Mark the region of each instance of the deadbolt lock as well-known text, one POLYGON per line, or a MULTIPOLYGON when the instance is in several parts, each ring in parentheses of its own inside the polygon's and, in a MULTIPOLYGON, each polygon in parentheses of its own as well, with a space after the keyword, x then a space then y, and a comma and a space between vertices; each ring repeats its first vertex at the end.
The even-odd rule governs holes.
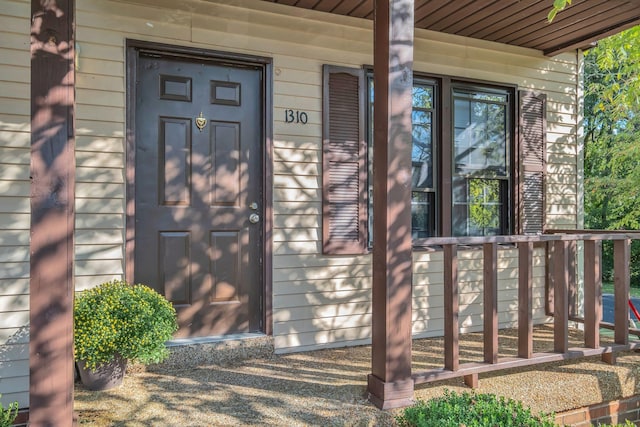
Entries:
POLYGON ((258 208, 258 204, 256 202, 252 202, 249 206, 249 208, 253 210, 257 210, 258 208))

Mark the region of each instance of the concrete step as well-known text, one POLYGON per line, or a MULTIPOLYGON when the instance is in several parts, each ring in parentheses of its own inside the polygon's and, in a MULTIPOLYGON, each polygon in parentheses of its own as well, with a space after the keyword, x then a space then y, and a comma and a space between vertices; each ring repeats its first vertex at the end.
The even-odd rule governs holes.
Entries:
MULTIPOLYGON (((243 362, 249 359, 271 357, 274 353, 273 337, 262 334, 239 334, 225 336, 174 340, 167 343, 170 354, 168 358, 161 363, 146 366, 147 371, 160 373, 164 370, 188 369, 201 366, 213 365, 224 366, 232 366, 243 362)), ((128 371, 135 372, 146 367, 131 363, 128 371)))

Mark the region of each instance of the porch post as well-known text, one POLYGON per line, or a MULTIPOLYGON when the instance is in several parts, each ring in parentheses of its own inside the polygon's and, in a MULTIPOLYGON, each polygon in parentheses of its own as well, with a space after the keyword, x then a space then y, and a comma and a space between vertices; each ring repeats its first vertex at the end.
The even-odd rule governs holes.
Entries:
POLYGON ((73 271, 73 256, 75 161, 74 99, 75 83, 74 58, 74 0, 59 0, 53 1, 31 0, 31 171, 30 310, 30 343, 29 347, 30 385, 29 393, 30 403, 29 426, 69 426, 73 424, 73 294, 74 290, 73 271))
POLYGON ((373 268, 372 372, 368 378, 369 399, 379 408, 388 409, 410 404, 414 394, 411 375, 412 285, 411 190, 412 105, 413 65, 414 0, 376 0, 374 20, 374 139, 373 184, 374 217, 373 268))

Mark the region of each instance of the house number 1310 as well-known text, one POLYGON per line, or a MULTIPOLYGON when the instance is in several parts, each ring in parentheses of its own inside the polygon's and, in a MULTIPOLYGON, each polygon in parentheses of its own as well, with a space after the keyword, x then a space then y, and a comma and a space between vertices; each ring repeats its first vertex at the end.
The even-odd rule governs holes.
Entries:
POLYGON ((308 117, 306 112, 302 111, 303 112, 296 110, 296 111, 289 109, 285 109, 285 123, 296 123, 307 124, 308 120, 308 117))

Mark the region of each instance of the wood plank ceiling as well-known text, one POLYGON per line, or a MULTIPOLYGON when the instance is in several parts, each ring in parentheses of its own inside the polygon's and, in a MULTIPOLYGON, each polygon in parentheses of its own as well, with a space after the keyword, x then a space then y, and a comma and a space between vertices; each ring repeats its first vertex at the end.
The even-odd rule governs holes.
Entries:
MULTIPOLYGON (((552 4, 552 0, 415 0, 415 27, 419 28, 535 49, 543 51, 545 55, 553 55, 578 48, 586 48, 596 41, 600 39, 636 25, 640 25, 640 0, 574 0, 573 5, 558 14, 552 23, 548 23, 547 16, 552 4)), ((374 0, 263 0, 319 11, 373 20, 374 0)))

